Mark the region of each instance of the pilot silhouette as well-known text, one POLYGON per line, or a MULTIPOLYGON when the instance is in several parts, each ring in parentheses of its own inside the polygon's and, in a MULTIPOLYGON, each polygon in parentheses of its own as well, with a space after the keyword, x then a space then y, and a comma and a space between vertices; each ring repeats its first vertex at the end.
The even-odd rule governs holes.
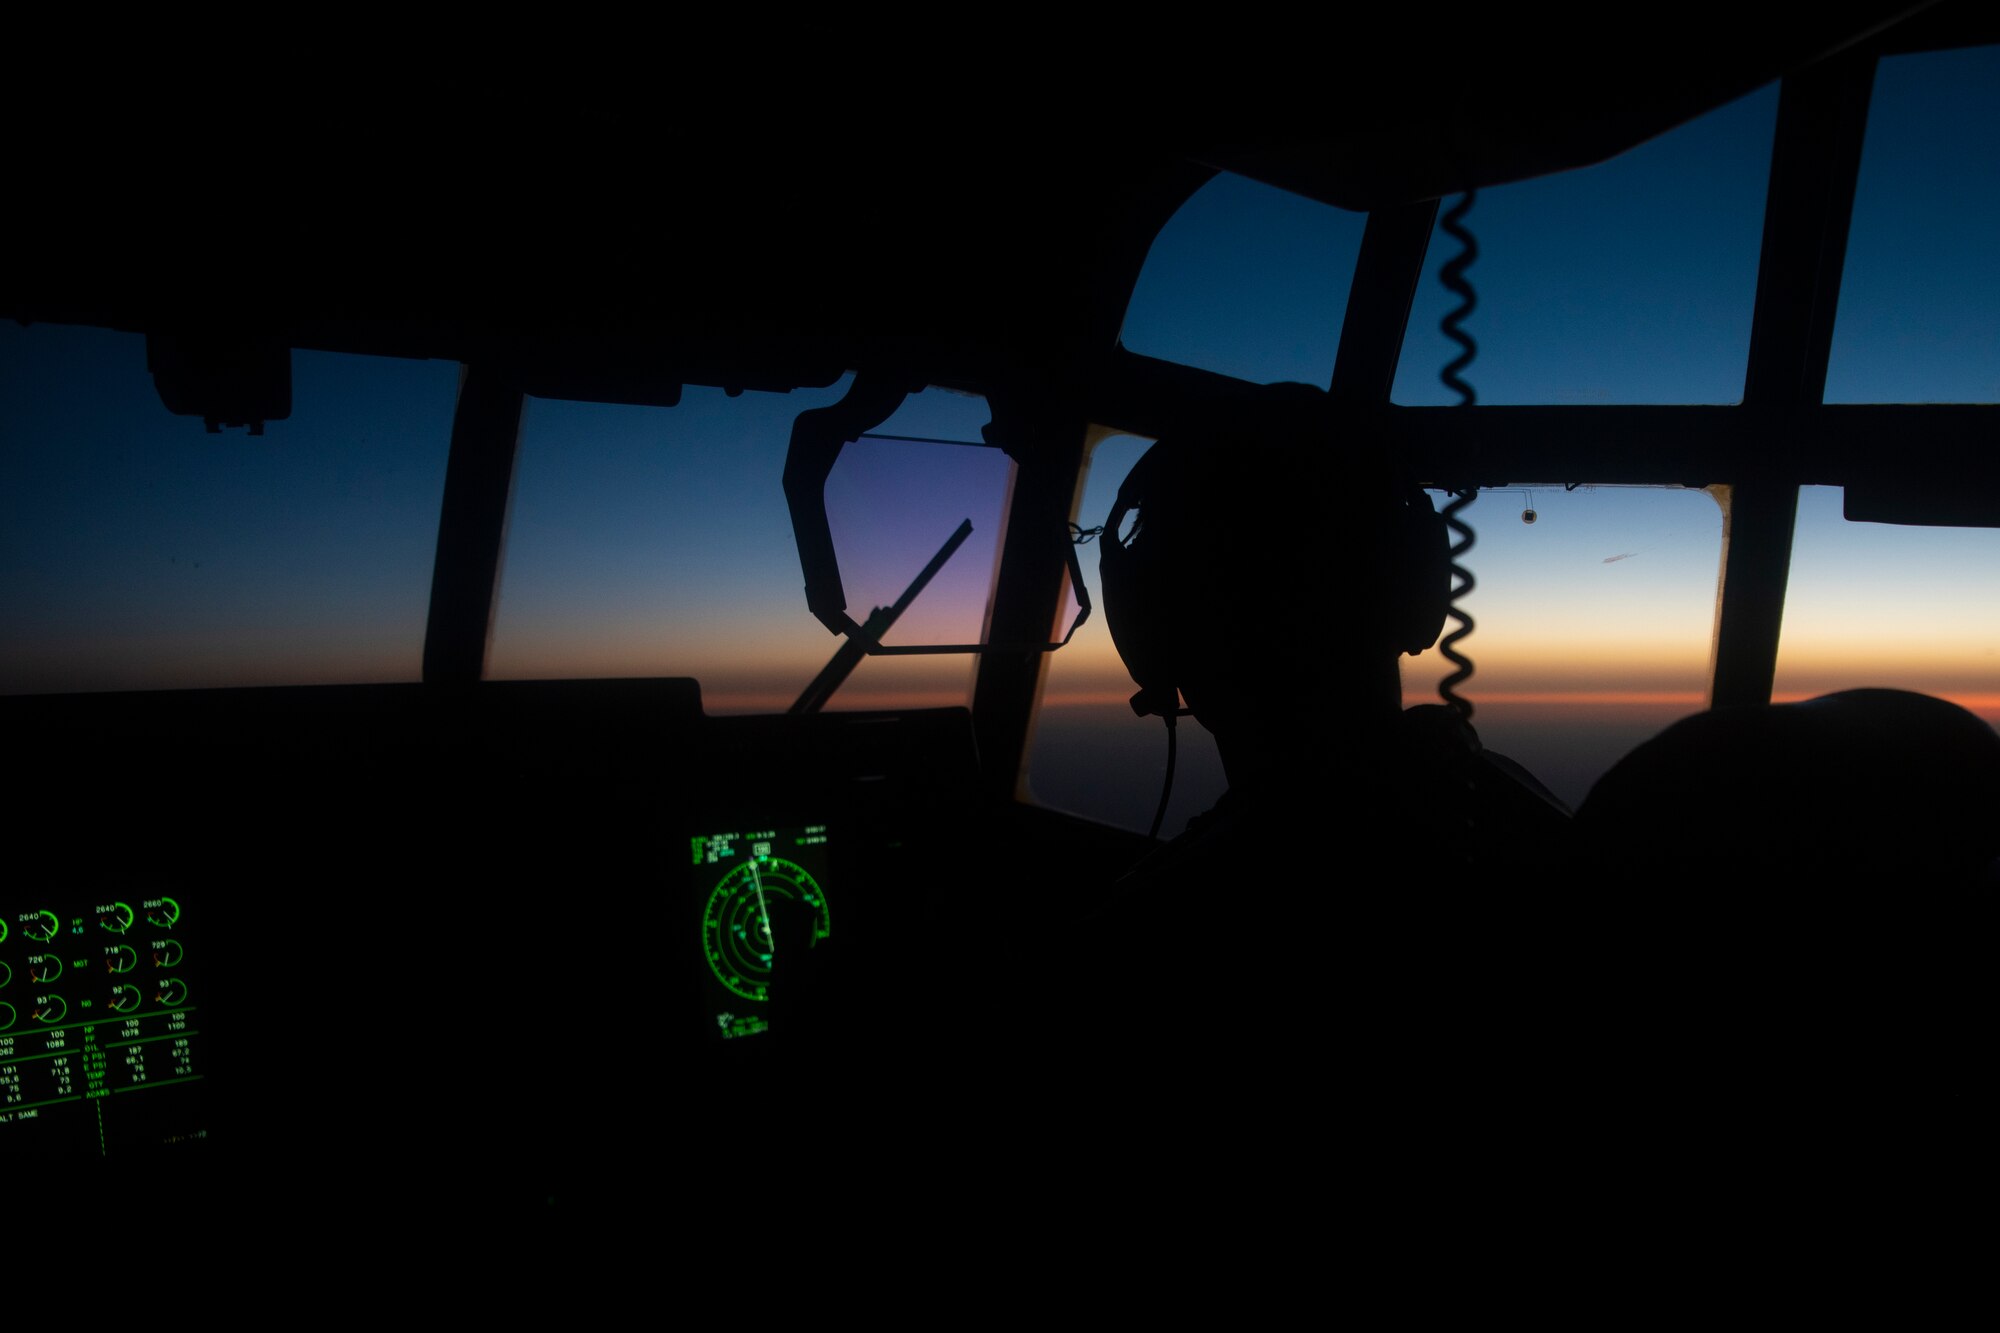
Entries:
POLYGON ((1135 712, 1172 717, 1182 696, 1189 712, 1214 735, 1229 783, 1224 814, 1246 804, 1306 804, 1331 812, 1327 802, 1422 823, 1432 852, 1479 862, 1510 854, 1509 848, 1478 848, 1480 811, 1455 794, 1465 784, 1510 802, 1524 789, 1531 799, 1512 816, 1562 827, 1563 807, 1519 767, 1487 753, 1451 710, 1436 706, 1402 709, 1398 659, 1432 647, 1446 619, 1451 581, 1448 531, 1424 491, 1398 480, 1384 460, 1332 438, 1325 393, 1304 384, 1268 388, 1258 417, 1226 432, 1162 438, 1135 466, 1118 493, 1100 555, 1107 617, 1115 644, 1138 686, 1135 712), (1337 782, 1373 767, 1379 768, 1366 786, 1342 789, 1337 782))
POLYGON ((1455 711, 1442 706, 1402 708, 1398 657, 1431 647, 1443 626, 1450 589, 1448 530, 1426 496, 1366 446, 1333 432, 1325 393, 1301 384, 1266 389, 1250 415, 1227 429, 1162 437, 1125 479, 1100 544, 1105 609, 1115 644, 1138 686, 1134 711, 1172 718, 1182 697, 1190 714, 1214 735, 1229 785, 1219 803, 1114 885, 1096 920, 1102 934, 1120 940, 1115 986, 1146 1001, 1127 1026, 1184 1049, 1190 1039, 1234 1046, 1248 1026, 1283 1043, 1323 1021, 1338 992, 1365 1006, 1397 993, 1396 1022, 1372 1026, 1383 1041, 1479 975, 1493 880, 1519 869, 1524 855, 1560 858, 1569 812, 1522 768, 1487 752, 1455 711))

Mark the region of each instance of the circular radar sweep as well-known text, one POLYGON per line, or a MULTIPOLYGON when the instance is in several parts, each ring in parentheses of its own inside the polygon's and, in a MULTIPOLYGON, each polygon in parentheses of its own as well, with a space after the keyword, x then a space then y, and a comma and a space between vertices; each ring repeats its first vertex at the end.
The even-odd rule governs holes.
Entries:
POLYGON ((703 916, 704 948, 711 969, 724 987, 744 1000, 767 1001, 774 953, 771 924, 772 911, 805 911, 811 913, 810 945, 828 937, 830 932, 828 908, 824 892, 810 874, 794 863, 777 857, 759 857, 738 865, 725 875, 710 894, 703 916))

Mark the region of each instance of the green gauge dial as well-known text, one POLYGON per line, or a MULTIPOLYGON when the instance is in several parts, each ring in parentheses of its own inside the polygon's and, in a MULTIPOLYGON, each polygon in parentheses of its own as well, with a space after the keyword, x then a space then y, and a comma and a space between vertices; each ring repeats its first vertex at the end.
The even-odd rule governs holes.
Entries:
POLYGON ((60 921, 52 911, 43 910, 28 915, 23 920, 22 933, 30 940, 45 943, 53 939, 60 928, 60 921))
POLYGON ((129 984, 114 986, 108 1007, 115 1012, 129 1012, 139 1007, 143 1000, 143 996, 137 987, 129 984))
POLYGON ((156 927, 163 929, 170 929, 179 921, 180 909, 176 899, 163 896, 158 898, 143 900, 147 921, 156 927))
POLYGON ((759 855, 734 867, 718 882, 709 897, 703 916, 704 948, 711 969, 725 989, 748 1001, 767 1000, 774 955, 770 914, 775 910, 805 910, 811 914, 810 944, 828 937, 831 928, 825 893, 810 874, 792 861, 759 855))
POLYGON ((8 925, 4 917, 0 917, 0 943, 4 943, 8 937, 9 929, 8 925))
POLYGON ((11 1004, 0 1000, 0 1031, 11 1028, 17 1019, 17 1012, 11 1004))
POLYGON ((67 1016, 68 1006, 62 995, 35 995, 34 1000, 33 1018, 45 1024, 52 1025, 60 1022, 67 1016))
POLYGON ((10 966, 3 961, 0 961, 0 988, 4 988, 12 979, 12 971, 10 966))
POLYGON ((119 900, 111 903, 97 906, 97 911, 100 927, 115 934, 124 934, 130 929, 134 919, 134 912, 130 905, 119 900))

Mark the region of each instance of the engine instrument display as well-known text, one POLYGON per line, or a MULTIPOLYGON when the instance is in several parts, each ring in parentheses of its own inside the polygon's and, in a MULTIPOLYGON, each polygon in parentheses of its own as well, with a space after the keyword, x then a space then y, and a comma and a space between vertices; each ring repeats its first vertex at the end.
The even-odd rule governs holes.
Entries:
POLYGON ((115 1156, 130 1148, 156 1148, 207 1137, 199 1087, 205 1075, 200 1026, 200 942, 178 899, 153 885, 11 889, 0 909, 0 1154, 38 1157, 115 1156))

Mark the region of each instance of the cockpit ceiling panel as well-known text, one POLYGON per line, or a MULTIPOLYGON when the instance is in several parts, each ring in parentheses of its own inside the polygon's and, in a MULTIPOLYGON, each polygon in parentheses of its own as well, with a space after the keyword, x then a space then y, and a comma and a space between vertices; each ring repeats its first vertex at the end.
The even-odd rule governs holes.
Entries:
POLYGON ((245 153, 217 149, 254 112, 238 91, 219 83, 65 109, 72 133, 25 144, 11 176, 29 270, 9 275, 0 316, 154 330, 190 315, 280 327, 297 346, 483 361, 522 342, 604 341, 723 359, 766 384, 825 382, 834 362, 931 360, 940 383, 967 366, 1033 365, 1110 346, 1131 281, 1157 228, 1212 169, 1228 169, 1349 208, 1369 208, 1581 165, 1611 155, 1787 72, 1858 43, 1887 41, 1912 14, 1967 8, 1905 3, 1827 4, 1780 20, 1713 3, 1591 16, 1589 30, 1538 29, 1502 9, 1350 29, 1336 41, 1302 42, 1294 30, 1217 18, 1191 33, 1121 30, 936 33, 964 77, 921 83, 890 67, 867 24, 725 42, 694 31, 680 43, 716 58, 679 62, 672 80, 594 79, 589 98, 473 96, 444 122, 432 101, 304 97, 284 139, 245 153), (130 134, 133 105, 147 107, 145 134, 130 134), (255 194, 255 208, 234 208, 232 190, 255 194))

